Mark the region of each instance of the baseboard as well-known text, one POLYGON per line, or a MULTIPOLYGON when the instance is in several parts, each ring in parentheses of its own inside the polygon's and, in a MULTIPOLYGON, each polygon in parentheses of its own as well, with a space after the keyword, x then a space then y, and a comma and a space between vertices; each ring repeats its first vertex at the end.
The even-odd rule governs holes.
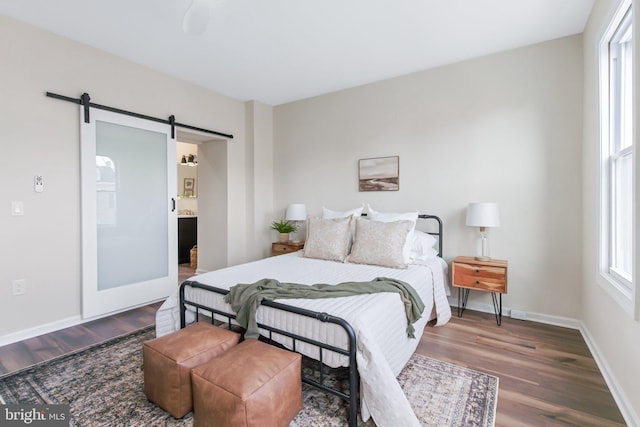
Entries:
POLYGON ((88 318, 84 318, 80 315, 74 316, 20 331, 17 331, 0 337, 0 346, 3 346, 45 334, 55 332, 59 330, 85 323, 106 317, 165 300, 166 298, 159 299, 144 303, 129 307, 119 310, 88 318))
MULTIPOLYGON (((581 325, 579 321, 571 318, 551 315, 524 311, 512 309, 503 305, 502 312, 503 317, 511 317, 518 320, 524 320, 547 324, 579 330, 581 325)), ((473 301, 468 301, 466 308, 471 310, 494 314, 494 308, 492 304, 480 303, 473 301)), ((458 307, 457 298, 449 297, 449 302, 452 307, 458 307)))
POLYGON ((79 315, 64 319, 23 330, 7 334, 7 335, 0 336, 0 346, 2 346, 17 342, 31 338, 81 324, 86 321, 79 315))
POLYGON ((613 373, 605 359, 602 355, 595 341, 584 324, 580 321, 580 331, 593 357, 596 362, 615 401, 619 409, 623 416, 628 427, 640 427, 640 414, 636 413, 631 403, 619 385, 613 373))

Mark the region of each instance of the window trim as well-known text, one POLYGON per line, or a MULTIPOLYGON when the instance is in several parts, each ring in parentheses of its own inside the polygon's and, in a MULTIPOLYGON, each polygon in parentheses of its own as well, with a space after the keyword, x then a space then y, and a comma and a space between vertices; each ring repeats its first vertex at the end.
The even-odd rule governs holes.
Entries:
MULTIPOLYGON (((611 109, 610 96, 611 92, 610 79, 611 74, 610 53, 610 42, 616 41, 614 37, 626 19, 630 19, 630 24, 633 29, 634 23, 632 0, 622 0, 612 15, 607 26, 601 36, 598 50, 599 74, 600 139, 599 170, 600 195, 599 204, 600 208, 598 248, 599 252, 599 263, 598 270, 600 279, 598 283, 627 314, 638 321, 640 306, 638 287, 633 280, 629 281, 625 274, 611 267, 612 246, 611 226, 613 206, 611 180, 612 164, 610 150, 610 145, 614 131, 619 131, 616 124, 611 123, 610 117, 611 109)), ((637 150, 635 146, 636 124, 635 102, 636 96, 636 83, 635 34, 632 33, 631 47, 633 59, 633 75, 632 112, 634 145, 617 152, 617 156, 622 157, 624 152, 632 151, 632 197, 634 201, 632 228, 634 235, 632 246, 633 250, 632 261, 632 278, 636 276, 636 267, 637 249, 635 236, 636 232, 636 202, 637 150)))

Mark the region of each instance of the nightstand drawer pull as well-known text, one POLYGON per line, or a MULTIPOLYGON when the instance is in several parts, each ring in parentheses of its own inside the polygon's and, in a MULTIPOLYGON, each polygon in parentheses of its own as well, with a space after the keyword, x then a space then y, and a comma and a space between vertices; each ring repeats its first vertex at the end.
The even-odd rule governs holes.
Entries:
POLYGON ((476 281, 476 284, 480 284, 480 281, 476 281))
POLYGON ((476 269, 475 272, 478 273, 481 271, 478 269, 476 269))

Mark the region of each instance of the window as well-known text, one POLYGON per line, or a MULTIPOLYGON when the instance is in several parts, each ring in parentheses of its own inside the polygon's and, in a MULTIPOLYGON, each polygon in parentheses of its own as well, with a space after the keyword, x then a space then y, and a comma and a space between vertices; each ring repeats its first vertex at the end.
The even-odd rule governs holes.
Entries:
POLYGON ((601 180, 601 272, 618 296, 623 305, 631 307, 633 295, 633 275, 632 270, 634 251, 634 231, 633 226, 634 205, 633 189, 634 163, 633 158, 635 125, 634 120, 634 103, 632 17, 631 0, 623 1, 602 40, 601 49, 601 151, 602 155, 601 180))

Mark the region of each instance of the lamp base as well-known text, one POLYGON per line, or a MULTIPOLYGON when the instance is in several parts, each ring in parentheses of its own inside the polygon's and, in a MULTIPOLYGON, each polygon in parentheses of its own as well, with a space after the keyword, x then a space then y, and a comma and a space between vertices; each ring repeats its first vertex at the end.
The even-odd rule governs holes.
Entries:
POLYGON ((492 258, 487 256, 475 256, 475 259, 479 261, 491 261, 492 258))

